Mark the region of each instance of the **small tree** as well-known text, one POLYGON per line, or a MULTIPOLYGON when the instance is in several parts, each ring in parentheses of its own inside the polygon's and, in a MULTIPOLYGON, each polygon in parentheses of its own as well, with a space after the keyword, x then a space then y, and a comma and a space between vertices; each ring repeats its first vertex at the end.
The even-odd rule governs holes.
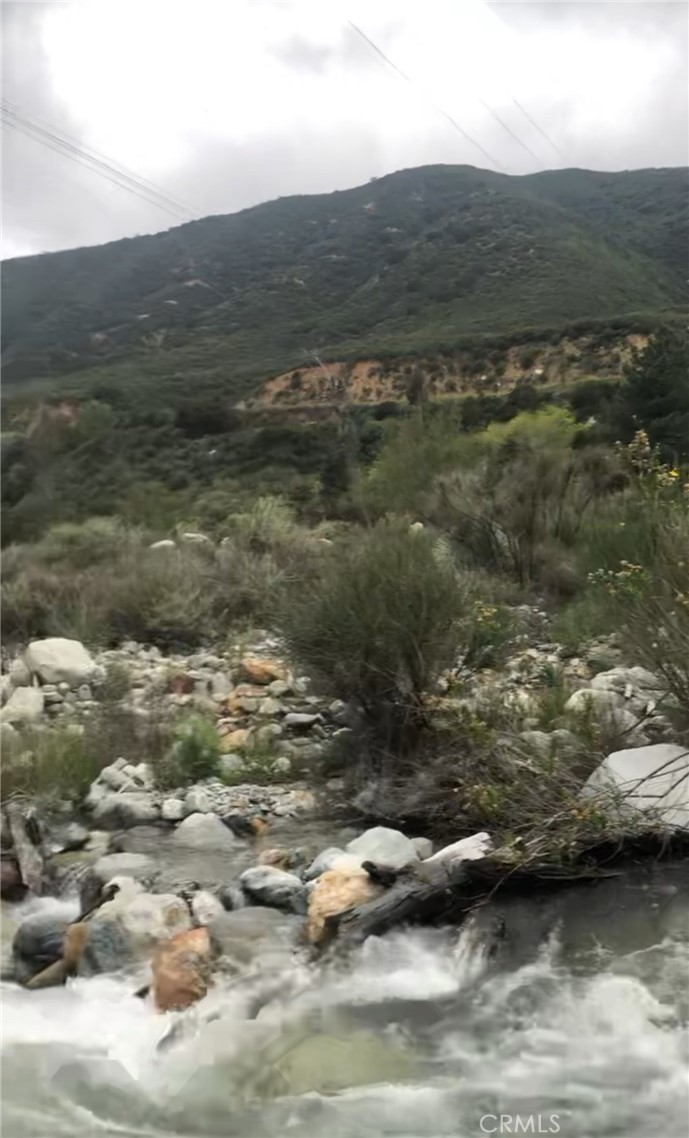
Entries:
POLYGON ((400 753, 412 747, 424 722, 423 695, 442 668, 450 663, 458 640, 457 625, 464 603, 452 566, 435 556, 433 545, 424 532, 410 532, 405 524, 382 522, 366 533, 359 542, 338 552, 317 581, 301 582, 290 598, 282 624, 291 652, 321 683, 339 697, 356 703, 363 712, 376 744, 387 752, 400 753))
POLYGON ((630 438, 640 427, 645 429, 652 444, 660 447, 662 457, 669 461, 689 456, 689 343, 686 333, 664 328, 652 338, 644 351, 636 354, 626 370, 626 378, 621 390, 621 399, 617 419, 618 428, 626 438, 630 438))

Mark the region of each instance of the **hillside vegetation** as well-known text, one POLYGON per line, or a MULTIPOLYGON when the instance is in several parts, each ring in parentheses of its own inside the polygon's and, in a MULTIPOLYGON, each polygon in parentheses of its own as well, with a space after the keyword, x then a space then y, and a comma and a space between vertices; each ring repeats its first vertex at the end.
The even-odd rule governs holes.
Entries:
POLYGON ((333 359, 454 345, 459 337, 639 313, 656 314, 681 307, 686 294, 688 178, 680 168, 606 174, 573 169, 513 177, 464 166, 433 166, 403 171, 346 192, 282 199, 231 215, 203 219, 157 235, 6 262, 3 275, 3 363, 6 384, 62 375, 95 365, 110 364, 95 378, 119 384, 135 371, 138 383, 188 384, 192 377, 241 397, 253 378, 298 365, 313 346, 333 359))

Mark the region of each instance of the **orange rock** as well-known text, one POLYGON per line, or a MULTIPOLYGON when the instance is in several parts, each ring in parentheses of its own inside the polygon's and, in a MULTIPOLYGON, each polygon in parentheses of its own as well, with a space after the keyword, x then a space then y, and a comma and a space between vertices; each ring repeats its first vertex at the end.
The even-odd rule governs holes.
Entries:
POLYGON ((289 861, 289 854, 287 850, 280 848, 264 849, 259 855, 258 860, 258 865, 267 865, 274 866, 281 869, 286 869, 289 861))
POLYGON ((246 656, 241 660, 240 671, 242 678, 250 683, 265 686, 277 679, 285 679, 287 673, 285 667, 277 661, 273 659, 246 656))
POLYGON ((249 729, 240 728, 232 731, 220 739, 220 752, 227 753, 245 749, 249 738, 249 729))
POLYGON ((249 824, 254 835, 259 835, 265 833, 269 826, 268 821, 262 817, 258 816, 254 816, 250 820, 249 824))
POLYGON ((207 928, 201 927, 182 932, 160 945, 153 958, 153 994, 156 1007, 161 1012, 184 1009, 204 997, 207 993, 210 982, 212 955, 211 943, 207 928))
POLYGON ((317 878, 309 899, 307 922, 307 937, 311 943, 318 944, 324 940, 326 932, 326 921, 328 917, 340 914, 354 907, 375 899, 381 895, 383 888, 372 881, 367 872, 359 866, 344 866, 326 871, 317 878))

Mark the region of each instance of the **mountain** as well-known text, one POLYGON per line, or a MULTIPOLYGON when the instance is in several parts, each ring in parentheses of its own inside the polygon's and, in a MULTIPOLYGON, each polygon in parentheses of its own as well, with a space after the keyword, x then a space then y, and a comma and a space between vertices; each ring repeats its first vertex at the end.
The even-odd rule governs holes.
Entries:
POLYGON ((3 377, 11 389, 30 380, 49 381, 81 372, 100 380, 187 386, 192 380, 241 397, 262 377, 299 365, 314 347, 329 359, 408 352, 453 344, 461 337, 638 314, 660 315, 685 306, 689 256, 687 170, 662 168, 611 174, 574 169, 514 177, 463 166, 430 166, 398 172, 348 191, 280 199, 235 214, 206 218, 154 236, 143 236, 94 247, 10 260, 3 265, 3 377))

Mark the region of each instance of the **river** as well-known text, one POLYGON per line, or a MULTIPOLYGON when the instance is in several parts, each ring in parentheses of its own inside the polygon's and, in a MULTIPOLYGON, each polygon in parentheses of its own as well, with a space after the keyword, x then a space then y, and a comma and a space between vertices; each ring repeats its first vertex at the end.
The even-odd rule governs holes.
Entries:
POLYGON ((65 988, 33 993, 5 983, 2 994, 3 1138, 81 1138, 88 1135, 149 1138, 205 1136, 209 1138, 407 1138, 477 1138, 486 1133, 556 1133, 573 1138, 685 1138, 689 1120, 687 1023, 689 1019, 689 879, 686 864, 641 866, 614 880, 534 897, 490 902, 461 929, 407 930, 371 939, 354 951, 314 965, 296 955, 288 964, 262 959, 252 982, 222 979, 199 1006, 176 1016, 159 1016, 132 993, 140 976, 106 976, 70 982, 65 988))

